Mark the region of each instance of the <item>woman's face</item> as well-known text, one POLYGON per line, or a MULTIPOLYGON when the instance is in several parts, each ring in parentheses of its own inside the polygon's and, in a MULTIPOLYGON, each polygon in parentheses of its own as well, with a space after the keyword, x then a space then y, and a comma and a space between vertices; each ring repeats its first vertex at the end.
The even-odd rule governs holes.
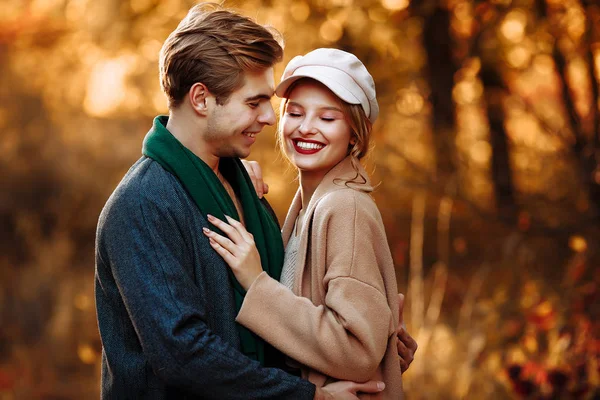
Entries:
POLYGON ((332 168, 347 156, 351 138, 351 129, 342 110, 342 101, 323 85, 313 80, 303 80, 296 85, 288 95, 288 100, 281 119, 283 147, 287 157, 299 170, 301 177, 313 176, 320 179, 332 168))

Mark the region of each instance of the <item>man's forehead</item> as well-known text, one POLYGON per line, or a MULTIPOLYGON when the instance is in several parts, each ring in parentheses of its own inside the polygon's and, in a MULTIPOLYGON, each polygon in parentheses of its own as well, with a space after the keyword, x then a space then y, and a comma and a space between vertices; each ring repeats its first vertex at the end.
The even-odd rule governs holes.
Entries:
POLYGON ((273 68, 269 68, 269 69, 257 72, 246 72, 244 75, 244 82, 239 91, 242 96, 247 99, 260 99, 264 98, 269 99, 273 97, 275 88, 273 68))

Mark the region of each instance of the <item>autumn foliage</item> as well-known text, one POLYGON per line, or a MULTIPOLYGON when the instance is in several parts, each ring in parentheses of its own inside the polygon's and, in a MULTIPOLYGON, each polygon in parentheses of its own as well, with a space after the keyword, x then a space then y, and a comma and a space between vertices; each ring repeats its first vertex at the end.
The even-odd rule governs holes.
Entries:
MULTIPOLYGON (((366 163, 379 185, 374 196, 382 212, 402 291, 408 295, 404 315, 409 331, 419 342, 417 357, 404 378, 407 399, 505 399, 591 399, 600 396, 600 37, 600 5, 594 0, 249 0, 224 3, 282 31, 286 42, 285 61, 317 47, 336 47, 356 53, 375 77, 381 111, 374 133, 376 145, 366 163)), ((94 240, 97 217, 108 196, 132 163, 141 155, 141 142, 155 115, 168 112, 158 81, 158 52, 163 41, 194 2, 187 0, 138 0, 122 1, 28 0, 5 3, 0 18, 0 188, 0 399, 71 399, 98 398, 101 350, 94 310, 94 240)), ((273 129, 263 130, 250 158, 260 161, 271 189, 268 197, 282 219, 295 189, 294 174, 277 153, 273 129)), ((276 66, 277 80, 285 65, 276 66)))

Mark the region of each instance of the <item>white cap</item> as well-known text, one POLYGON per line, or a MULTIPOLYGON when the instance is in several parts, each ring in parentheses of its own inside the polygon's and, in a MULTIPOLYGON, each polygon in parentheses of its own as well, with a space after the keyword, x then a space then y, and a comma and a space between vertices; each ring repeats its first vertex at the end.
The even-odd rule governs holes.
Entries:
POLYGON ((376 97, 375 85, 372 77, 364 65, 355 55, 338 49, 328 48, 320 48, 310 52, 303 56, 295 56, 287 65, 280 82, 275 91, 279 97, 283 97, 291 84, 302 78, 312 78, 323 84, 341 99, 350 104, 360 104, 369 120, 374 123, 379 113, 379 109, 376 97))

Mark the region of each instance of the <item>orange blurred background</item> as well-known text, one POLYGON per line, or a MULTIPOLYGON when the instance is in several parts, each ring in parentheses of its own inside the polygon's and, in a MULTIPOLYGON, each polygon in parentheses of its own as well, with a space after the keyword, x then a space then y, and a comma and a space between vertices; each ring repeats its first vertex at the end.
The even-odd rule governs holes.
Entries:
MULTIPOLYGON (((408 295, 404 315, 410 333, 420 342, 416 359, 405 376, 407 399, 599 398, 600 394, 600 246, 600 7, 595 0, 249 0, 224 3, 283 32, 286 44, 284 62, 275 69, 279 78, 288 59, 318 47, 335 47, 356 53, 375 77, 381 111, 374 133, 375 145, 366 163, 379 185, 374 195, 384 218, 401 290, 408 295)), ((157 63, 160 46, 194 2, 186 0, 15 0, 3 5, 0 17, 0 373, 0 399, 74 399, 99 397, 101 343, 97 331, 93 292, 95 226, 102 206, 127 169, 141 154, 141 142, 155 115, 167 112, 166 100, 159 88, 157 63)), ((260 162, 271 191, 268 197, 282 220, 296 187, 293 173, 276 150, 273 128, 263 130, 250 158, 260 162)))

